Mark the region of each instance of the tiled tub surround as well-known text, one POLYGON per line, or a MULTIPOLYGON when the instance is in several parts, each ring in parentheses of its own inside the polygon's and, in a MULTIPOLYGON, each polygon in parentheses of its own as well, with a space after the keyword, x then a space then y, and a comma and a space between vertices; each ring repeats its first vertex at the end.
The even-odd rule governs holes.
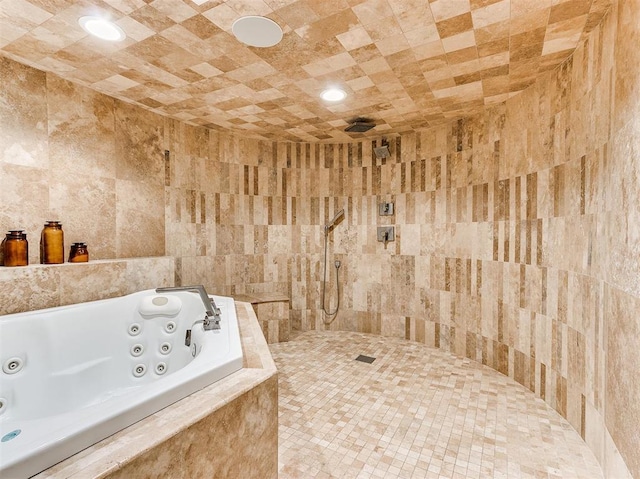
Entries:
POLYGON ((151 477, 191 478, 200 477, 239 477, 255 479, 277 478, 277 409, 278 395, 277 372, 251 305, 247 303, 236 303, 243 346, 244 362, 242 370, 154 414, 35 476, 38 479, 53 478, 78 479, 139 479, 151 477))
POLYGON ((242 369, 243 359, 241 342, 233 298, 216 296, 215 303, 220 310, 218 331, 206 331, 202 325, 204 314, 202 297, 187 290, 158 293, 152 289, 120 297, 0 317, 0 349, 3 365, 13 357, 16 375, 0 374, 0 388, 3 398, 3 413, 0 417, 0 437, 23 431, 10 441, 0 441, 0 477, 11 479, 30 477, 42 471, 173 403, 242 369), (185 345, 187 335, 191 340, 185 345))
POLYGON ((58 265, 31 265, 24 267, 0 267, 0 315, 23 312, 121 296, 143 290, 166 286, 174 286, 174 260, 170 257, 154 257, 152 258, 135 258, 115 260, 99 260, 86 263, 66 263, 58 265))
POLYGON ((618 2, 562 67, 541 77, 532 87, 475 117, 428 130, 390 138, 392 157, 377 165, 370 141, 339 144, 302 144, 257 141, 193 127, 133 107, 3 58, 0 65, 3 86, 0 107, 0 228, 18 225, 39 233, 44 219, 61 219, 69 241, 86 240, 97 258, 166 254, 175 258, 175 284, 201 283, 217 294, 280 292, 291 298, 293 328, 323 329, 320 307, 323 225, 339 208, 346 208, 346 218, 329 236, 329 254, 342 261, 342 310, 330 327, 407 338, 475 359, 516 379, 564 416, 589 444, 608 476, 621 476, 625 461, 634 476, 640 477, 640 456, 637 451, 640 410, 640 391, 634 383, 640 371, 640 283, 639 185, 640 51, 635 47, 640 33, 640 7, 634 2, 618 2), (375 240, 376 225, 395 224, 398 237, 386 248, 375 240), (78 203, 95 205, 104 221, 88 222, 78 203), (378 217, 377 202, 395 201, 395 217, 378 217))
POLYGON ((426 478, 485 479, 490 478, 549 479, 572 478, 592 479, 603 478, 602 472, 593 454, 568 422, 526 388, 507 377, 474 361, 403 339, 387 338, 363 333, 314 331, 303 333, 290 342, 270 346, 279 374, 279 479, 306 478, 390 479, 399 478, 426 478), (354 360, 360 354, 375 358, 371 364, 354 360))

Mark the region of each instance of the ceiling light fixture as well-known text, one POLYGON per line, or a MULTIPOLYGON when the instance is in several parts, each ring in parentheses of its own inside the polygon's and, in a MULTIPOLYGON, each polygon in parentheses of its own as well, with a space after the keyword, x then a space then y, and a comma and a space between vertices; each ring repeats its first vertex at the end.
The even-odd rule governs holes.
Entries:
POLYGON ((345 99, 347 95, 345 91, 341 89, 337 88, 330 88, 323 91, 320 96, 323 100, 328 101, 335 102, 340 101, 345 99))
POLYGON ((121 41, 125 39, 126 35, 122 29, 117 25, 105 19, 95 16, 83 16, 78 21, 81 27, 88 33, 104 40, 111 41, 121 41))
POLYGON ((236 20, 232 26, 232 32, 238 40, 250 46, 263 48, 275 46, 283 39, 283 32, 280 26, 274 21, 266 17, 258 16, 245 16, 236 20))

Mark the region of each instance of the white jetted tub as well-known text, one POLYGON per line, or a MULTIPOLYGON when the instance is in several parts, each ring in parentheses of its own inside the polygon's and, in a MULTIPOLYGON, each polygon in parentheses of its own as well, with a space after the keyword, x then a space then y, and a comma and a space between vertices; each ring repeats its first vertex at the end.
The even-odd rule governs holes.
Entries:
POLYGON ((206 331, 203 323, 205 312, 204 296, 185 291, 162 291, 148 290, 117 298, 10 315, 0 316, 0 474, 3 479, 27 478, 169 405, 242 368, 242 350, 233 298, 212 296, 220 312, 219 330, 209 320, 206 331))

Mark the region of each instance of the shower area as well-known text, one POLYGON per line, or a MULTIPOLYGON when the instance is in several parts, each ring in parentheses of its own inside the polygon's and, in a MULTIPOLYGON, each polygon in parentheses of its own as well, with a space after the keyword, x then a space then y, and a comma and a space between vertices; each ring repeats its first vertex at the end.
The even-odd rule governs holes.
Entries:
MULTIPOLYGON (((636 476, 640 476, 636 418, 640 417, 640 393, 634 382, 640 363, 638 220, 640 208, 637 117, 638 51, 619 38, 637 37, 637 26, 618 19, 637 18, 638 12, 626 12, 632 1, 622 5, 595 27, 571 58, 513 97, 495 102, 478 115, 392 135, 358 138, 348 141, 270 141, 191 125, 121 101, 4 57, 0 59, 5 99, 11 114, 3 115, 2 145, 18 145, 23 156, 6 154, 0 162, 0 222, 5 229, 17 223, 29 231, 40 231, 43 208, 63 221, 68 239, 87 240, 93 259, 166 256, 175 266, 175 285, 202 284, 214 295, 280 293, 289 297, 291 327, 298 331, 366 333, 418 343, 485 365, 514 380, 559 413, 586 442, 606 472, 624 464, 636 476), (379 241, 378 228, 394 228, 393 241, 379 241), (394 204, 393 214, 380 215, 382 203, 394 204), (68 208, 68 204, 89 206, 95 221, 87 221, 87 208, 68 208)), ((58 298, 66 292, 71 303, 85 300, 70 285, 53 286, 53 273, 35 267, 20 288, 45 292, 37 295, 16 295, 23 309, 36 308, 41 297, 58 298)), ((136 274, 116 268, 106 278, 90 272, 85 281, 136 284, 136 274)), ((5 292, 17 286, 0 276, 5 292)), ((39 261, 34 246, 30 263, 39 261)))

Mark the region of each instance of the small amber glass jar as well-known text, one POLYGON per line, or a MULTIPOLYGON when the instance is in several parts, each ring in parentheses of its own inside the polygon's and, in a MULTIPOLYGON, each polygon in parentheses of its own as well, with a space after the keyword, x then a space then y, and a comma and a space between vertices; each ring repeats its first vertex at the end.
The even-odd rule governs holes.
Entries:
POLYGON ((26 234, 21 230, 12 230, 6 234, 6 237, 3 243, 3 256, 4 266, 12 267, 15 266, 28 266, 28 243, 26 234))
POLYGON ((59 221, 49 221, 45 224, 41 235, 40 250, 41 264, 59 264, 64 262, 64 235, 62 230, 62 226, 59 221))
POLYGON ((72 244, 70 249, 69 260, 67 260, 71 263, 75 263, 88 262, 89 260, 89 255, 86 243, 82 242, 78 242, 72 244))

